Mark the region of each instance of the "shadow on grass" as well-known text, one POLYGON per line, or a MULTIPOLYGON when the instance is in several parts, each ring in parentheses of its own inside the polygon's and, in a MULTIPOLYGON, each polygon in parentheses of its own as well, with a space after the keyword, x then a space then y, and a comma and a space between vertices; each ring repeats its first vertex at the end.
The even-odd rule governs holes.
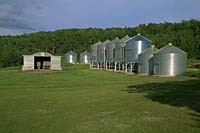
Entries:
POLYGON ((190 114, 194 120, 200 123, 200 79, 192 79, 194 80, 181 81, 177 81, 161 83, 150 83, 138 85, 132 85, 127 87, 128 89, 122 91, 126 91, 129 93, 144 93, 145 98, 149 99, 153 101, 163 103, 161 104, 166 104, 178 107, 188 107, 193 110, 197 112, 198 112, 199 115, 195 114, 190 114))

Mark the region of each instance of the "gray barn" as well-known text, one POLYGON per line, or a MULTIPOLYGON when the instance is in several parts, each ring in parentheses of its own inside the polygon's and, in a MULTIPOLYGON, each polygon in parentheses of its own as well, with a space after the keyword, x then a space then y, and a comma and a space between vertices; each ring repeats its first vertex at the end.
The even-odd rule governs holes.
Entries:
POLYGON ((80 54, 80 63, 83 64, 89 64, 90 62, 90 53, 86 51, 80 54))
POLYGON ((114 52, 115 58, 114 56, 115 65, 114 70, 117 71, 122 69, 123 72, 124 68, 124 47, 126 44, 126 43, 130 38, 128 35, 126 36, 118 41, 118 42, 115 43, 115 48, 114 52))
POLYGON ((141 53, 138 55, 138 74, 151 75, 153 74, 153 53, 157 51, 157 48, 154 48, 153 46, 145 50, 141 53))
POLYGON ((30 70, 41 69, 58 70, 62 70, 61 63, 61 56, 53 56, 52 54, 45 52, 40 52, 36 53, 32 55, 23 55, 23 64, 22 71, 26 71, 30 70))
POLYGON ((176 47, 171 44, 168 45, 160 49, 156 52, 155 52, 153 56, 154 60, 154 75, 169 76, 174 76, 182 74, 185 70, 186 72, 187 64, 187 53, 180 49, 176 47))
POLYGON ((97 51, 97 56, 98 68, 104 68, 105 70, 105 63, 106 49, 106 44, 111 43, 109 42, 111 41, 107 40, 103 42, 99 45, 98 44, 97 51))
POLYGON ((151 45, 152 41, 143 36, 139 34, 135 36, 127 41, 124 49, 125 53, 126 70, 126 73, 129 69, 130 71, 131 72, 135 71, 137 70, 138 56, 142 51, 150 47, 151 47, 151 45))
POLYGON ((65 61, 66 63, 75 64, 77 63, 77 54, 74 52, 71 51, 65 54, 65 61))
POLYGON ((119 39, 117 36, 115 39, 110 42, 111 43, 106 44, 106 69, 113 69, 114 65, 114 60, 115 54, 114 56, 115 51, 114 53, 115 49, 115 45, 119 40, 119 39))

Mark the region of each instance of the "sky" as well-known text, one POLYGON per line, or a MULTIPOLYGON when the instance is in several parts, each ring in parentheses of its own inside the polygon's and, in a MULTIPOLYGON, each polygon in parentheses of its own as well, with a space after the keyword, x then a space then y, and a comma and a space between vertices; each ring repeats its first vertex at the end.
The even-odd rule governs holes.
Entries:
POLYGON ((131 27, 136 26, 140 24, 155 23, 166 22, 179 22, 182 20, 196 19, 200 20, 200 0, 0 0, 0 35, 13 35, 41 31, 51 31, 60 29, 75 28, 82 28, 95 27, 99 28, 122 27, 126 26, 131 27))

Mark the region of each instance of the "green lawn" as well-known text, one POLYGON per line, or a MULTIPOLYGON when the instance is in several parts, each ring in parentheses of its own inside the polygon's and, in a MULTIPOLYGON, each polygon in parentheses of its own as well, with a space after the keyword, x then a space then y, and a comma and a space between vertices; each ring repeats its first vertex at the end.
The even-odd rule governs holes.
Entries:
POLYGON ((108 133, 117 132, 121 133, 146 132, 159 133, 182 132, 200 132, 200 79, 187 77, 166 78, 143 76, 128 75, 124 74, 86 69, 85 66, 76 65, 74 66, 68 66, 63 72, 22 72, 18 69, 0 69, 0 133, 40 133, 63 132, 78 133, 76 132, 87 133, 108 133))

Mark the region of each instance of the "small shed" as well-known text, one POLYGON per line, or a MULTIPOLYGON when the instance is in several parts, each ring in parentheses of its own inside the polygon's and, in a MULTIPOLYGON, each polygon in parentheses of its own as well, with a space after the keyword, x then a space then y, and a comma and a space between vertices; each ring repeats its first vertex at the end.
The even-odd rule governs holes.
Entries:
POLYGON ((110 42, 106 44, 106 62, 113 62, 114 60, 115 54, 114 50, 115 52, 115 45, 120 39, 117 37, 110 42))
POLYGON ((160 49, 153 54, 154 62, 154 75, 168 76, 172 76, 181 75, 185 70, 186 72, 187 66, 187 53, 184 51, 176 47, 171 44, 168 45, 160 49))
POLYGON ((103 42, 99 41, 98 42, 92 45, 91 44, 90 51, 90 58, 91 62, 96 62, 97 60, 97 49, 98 45, 99 45, 103 42))
POLYGON ((138 55, 138 74, 147 75, 152 75, 153 73, 153 53, 157 51, 157 48, 156 48, 153 46, 145 50, 141 53, 138 55))
POLYGON ((77 54, 74 52, 71 51, 65 54, 65 62, 71 64, 76 64, 77 62, 77 54))
POLYGON ((127 41, 125 47, 125 62, 129 63, 129 62, 133 63, 137 63, 138 61, 138 55, 144 50, 150 47, 151 47, 151 45, 152 41, 145 37, 139 34, 135 36, 127 41))
POLYGON ((80 54, 80 63, 83 64, 89 64, 90 62, 90 53, 86 51, 80 54))
POLYGON ((41 69, 58 70, 62 70, 61 63, 61 56, 53 56, 52 54, 45 52, 40 52, 36 53, 32 55, 23 55, 23 64, 22 71, 26 71, 30 70, 41 69))

